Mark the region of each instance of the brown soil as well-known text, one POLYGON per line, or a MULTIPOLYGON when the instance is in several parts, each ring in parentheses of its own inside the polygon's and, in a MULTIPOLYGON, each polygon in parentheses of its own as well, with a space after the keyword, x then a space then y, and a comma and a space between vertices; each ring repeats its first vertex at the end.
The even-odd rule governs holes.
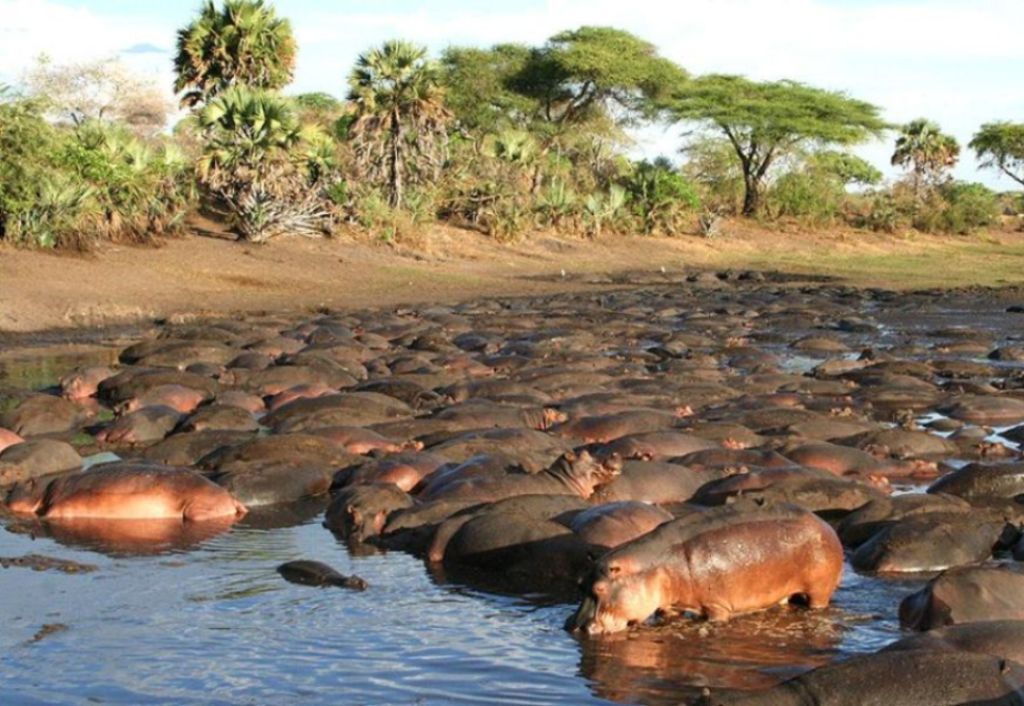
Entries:
MULTIPOLYGON (((310 311, 322 308, 357 308, 431 302, 447 303, 486 295, 529 295, 613 285, 626 272, 675 275, 700 268, 745 267, 804 273, 823 273, 864 284, 906 285, 929 282, 892 271, 872 278, 873 262, 889 262, 889 254, 915 261, 942 261, 942 254, 957 241, 936 238, 809 232, 794 228, 770 231, 745 223, 729 223, 720 239, 607 236, 596 240, 537 235, 523 243, 505 246, 475 232, 439 227, 419 235, 414 249, 352 237, 323 240, 281 238, 261 247, 213 237, 210 229, 153 247, 108 245, 89 255, 62 254, 0 247, 0 334, 54 329, 103 327, 163 319, 181 321, 204 316, 257 311, 310 311)), ((994 250, 1012 248, 1005 256, 1019 257, 1020 234, 986 235, 994 250)))

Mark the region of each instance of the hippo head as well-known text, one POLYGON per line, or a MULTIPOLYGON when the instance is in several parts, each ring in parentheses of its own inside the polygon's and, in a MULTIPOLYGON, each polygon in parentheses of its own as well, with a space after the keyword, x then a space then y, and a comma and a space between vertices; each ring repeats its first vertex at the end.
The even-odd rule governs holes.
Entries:
POLYGON ((549 407, 545 407, 542 413, 542 417, 540 429, 545 430, 550 428, 558 424, 564 423, 569 419, 568 414, 560 410, 549 407))
POLYGON ((47 483, 41 483, 35 479, 30 479, 16 484, 10 488, 4 502, 10 511, 20 514, 36 514, 42 505, 47 483))
POLYGON ((618 632, 643 621, 656 613, 662 604, 662 587, 663 580, 658 571, 639 572, 634 562, 616 552, 612 552, 600 560, 594 568, 581 582, 582 599, 579 607, 566 623, 566 629, 573 632, 580 631, 590 635, 618 632))
POLYGON ((548 471, 571 487, 583 498, 589 498, 597 488, 610 482, 621 473, 622 460, 616 453, 601 461, 596 460, 588 451, 583 451, 578 454, 571 452, 566 453, 555 462, 548 471))
POLYGON ((368 539, 379 536, 383 529, 387 518, 387 512, 366 507, 357 503, 347 504, 344 522, 347 536, 356 542, 364 542, 368 539))

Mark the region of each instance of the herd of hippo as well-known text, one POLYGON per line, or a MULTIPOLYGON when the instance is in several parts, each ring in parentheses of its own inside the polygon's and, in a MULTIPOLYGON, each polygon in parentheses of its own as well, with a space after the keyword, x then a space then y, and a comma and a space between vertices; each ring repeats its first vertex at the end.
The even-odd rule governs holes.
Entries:
MULTIPOLYGON (((382 311, 324 313, 305 321, 272 316, 174 326, 121 351, 117 366, 76 369, 53 390, 0 389, 0 492, 6 528, 119 552, 195 545, 263 507, 322 501, 324 526, 357 552, 408 551, 453 577, 579 601, 565 625, 585 642, 673 621, 728 621, 738 614, 779 610, 805 621, 830 604, 846 570, 869 582, 927 576, 926 586, 892 607, 909 636, 880 651, 819 667, 761 692, 709 689, 699 701, 717 704, 1024 704, 1024 538, 1024 465, 1017 447, 1024 438, 1024 314, 987 292, 897 294, 831 285, 797 286, 752 273, 724 274, 661 286, 382 311), (948 326, 948 312, 961 311, 960 326, 948 326)), ((282 576, 301 583, 374 590, 315 561, 280 566, 282 576)))

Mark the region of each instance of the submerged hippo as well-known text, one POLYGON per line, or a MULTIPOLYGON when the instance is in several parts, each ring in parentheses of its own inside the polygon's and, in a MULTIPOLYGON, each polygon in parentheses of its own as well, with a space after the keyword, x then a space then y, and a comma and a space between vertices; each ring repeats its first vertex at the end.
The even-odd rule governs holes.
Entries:
POLYGON ((283 578, 292 583, 321 587, 334 586, 361 591, 366 590, 368 585, 365 580, 357 576, 344 576, 331 567, 320 562, 307 560, 295 560, 277 566, 277 571, 283 578))
POLYGON ((59 477, 33 495, 22 494, 10 507, 14 512, 31 513, 50 519, 77 518, 134 519, 154 519, 175 518, 188 521, 201 521, 220 518, 241 518, 248 510, 224 489, 195 472, 187 469, 147 464, 116 462, 95 467, 86 472, 59 477))
POLYGON ((801 596, 812 609, 827 606, 842 576, 843 549, 832 527, 811 513, 784 505, 768 509, 731 506, 694 514, 663 524, 651 532, 621 546, 602 557, 583 584, 584 597, 578 609, 567 623, 567 628, 594 634, 620 631, 661 611, 695 612, 712 620, 725 620, 735 614, 760 610, 801 596))

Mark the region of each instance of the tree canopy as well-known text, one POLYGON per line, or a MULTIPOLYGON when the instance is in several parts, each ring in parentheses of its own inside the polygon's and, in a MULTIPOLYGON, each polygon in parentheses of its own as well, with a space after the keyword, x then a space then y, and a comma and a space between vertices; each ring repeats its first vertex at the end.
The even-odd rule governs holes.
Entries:
POLYGON ((48 115, 57 122, 78 125, 90 120, 118 121, 126 124, 138 133, 153 134, 164 127, 171 105, 157 85, 133 73, 119 59, 105 59, 67 64, 55 64, 44 54, 26 74, 24 80, 30 94, 42 103, 48 115))
POLYGON ((213 0, 206 0, 197 18, 178 32, 174 66, 177 76, 174 87, 176 92, 184 92, 181 105, 192 106, 205 102, 218 93, 237 83, 260 89, 280 89, 291 81, 295 65, 296 44, 289 21, 278 17, 273 7, 260 0, 225 0, 219 9, 213 0))
POLYGON ((915 192, 919 189, 920 181, 935 181, 947 170, 955 165, 959 157, 960 147, 955 138, 942 132, 937 123, 921 118, 910 122, 901 128, 891 160, 892 165, 908 168, 912 171, 915 192))
POLYGON ((687 80, 687 72, 659 54, 653 45, 625 31, 606 27, 583 27, 555 35, 539 48, 504 43, 487 50, 451 47, 442 57, 450 105, 459 121, 467 126, 495 130, 503 124, 521 128, 532 123, 537 131, 545 125, 556 128, 592 123, 626 124, 655 115, 662 100, 687 80))
POLYGON ((1024 186, 1024 123, 1001 122, 985 123, 973 137, 969 145, 981 162, 981 167, 997 169, 1024 186))
POLYGON ((762 185, 769 169, 778 158, 802 143, 852 145, 881 134, 889 126, 880 118, 878 107, 843 94, 812 87, 793 81, 757 82, 739 76, 709 75, 691 81, 673 95, 666 104, 675 120, 701 123, 723 133, 731 144, 742 167, 745 189, 743 213, 751 216, 759 210, 762 185))
POLYGON ((402 207, 405 182, 435 174, 440 168, 449 114, 444 105, 443 89, 439 86, 439 72, 436 64, 428 59, 426 49, 408 42, 393 40, 360 55, 349 77, 349 97, 356 117, 351 129, 357 161, 367 176, 386 185, 390 204, 396 208, 402 207))

